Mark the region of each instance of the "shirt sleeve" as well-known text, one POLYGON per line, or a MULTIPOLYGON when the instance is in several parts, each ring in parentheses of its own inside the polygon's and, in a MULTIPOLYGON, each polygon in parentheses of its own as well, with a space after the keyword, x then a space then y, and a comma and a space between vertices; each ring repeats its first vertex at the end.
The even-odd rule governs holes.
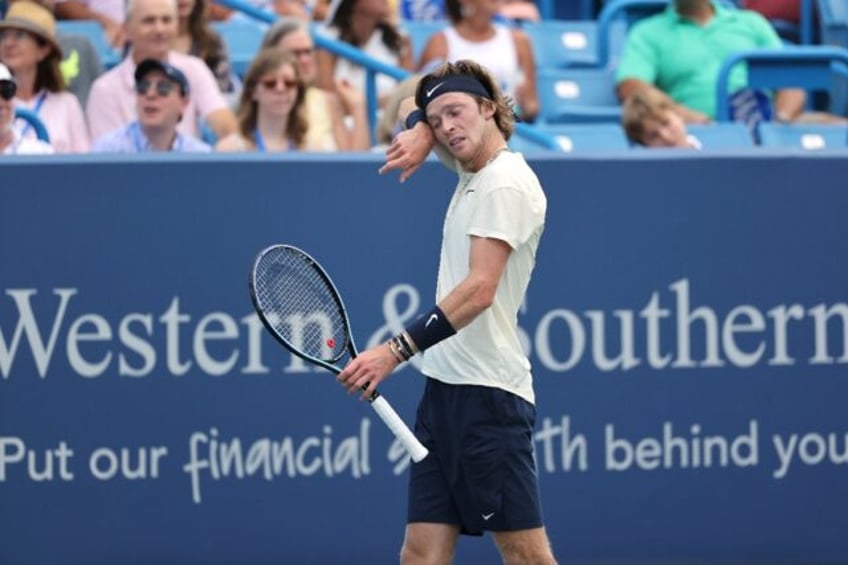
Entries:
POLYGON ((86 113, 88 120, 89 131, 91 138, 96 139, 125 125, 117 99, 120 93, 110 92, 109 73, 106 73, 93 83, 86 106, 86 113))
POLYGON ((649 26, 642 24, 635 24, 628 33, 616 73, 616 83, 628 79, 638 79, 651 84, 655 82, 658 73, 657 48, 652 39, 649 26))
POLYGON ((85 153, 89 151, 90 145, 89 131, 82 108, 76 96, 68 93, 66 100, 70 142, 70 151, 77 153, 85 153))
POLYGON ((472 216, 468 231, 469 235, 492 238, 502 240, 515 249, 527 242, 542 224, 544 220, 544 207, 538 205, 528 194, 514 187, 503 187, 484 193, 472 216))
POLYGON ((761 48, 783 48, 783 42, 770 22, 766 18, 755 12, 749 12, 748 15, 750 19, 750 26, 757 46, 761 48))
POLYGON ((194 79, 191 85, 192 90, 190 95, 195 101, 198 112, 202 117, 206 117, 213 112, 223 109, 228 109, 227 103, 220 90, 217 82, 212 72, 202 60, 198 59, 193 61, 192 75, 194 79))

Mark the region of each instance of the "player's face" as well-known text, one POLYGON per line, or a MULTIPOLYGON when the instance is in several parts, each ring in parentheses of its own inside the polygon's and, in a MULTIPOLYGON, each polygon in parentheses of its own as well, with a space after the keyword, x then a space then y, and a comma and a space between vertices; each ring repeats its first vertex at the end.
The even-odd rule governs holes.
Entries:
POLYGON ((135 0, 132 5, 132 10, 127 22, 127 32, 132 43, 137 60, 148 58, 165 59, 177 35, 177 5, 175 0, 135 0))
POLYGON ((465 162, 477 156, 486 139, 485 135, 487 123, 486 118, 491 111, 485 106, 481 106, 473 96, 464 93, 450 92, 435 98, 427 107, 427 120, 434 132, 437 142, 441 144, 455 157, 461 161, 465 162))
POLYGON ((649 120, 645 126, 641 140, 643 145, 650 147, 685 147, 688 145, 685 125, 682 119, 673 111, 668 110, 663 113, 663 119, 659 120, 649 120))
POLYGON ((179 121, 187 106, 187 98, 183 97, 179 85, 172 81, 159 71, 150 71, 137 85, 137 90, 140 86, 145 93, 137 92, 137 110, 139 122, 143 127, 158 128, 176 128, 179 121), (163 90, 168 90, 163 94, 163 90))

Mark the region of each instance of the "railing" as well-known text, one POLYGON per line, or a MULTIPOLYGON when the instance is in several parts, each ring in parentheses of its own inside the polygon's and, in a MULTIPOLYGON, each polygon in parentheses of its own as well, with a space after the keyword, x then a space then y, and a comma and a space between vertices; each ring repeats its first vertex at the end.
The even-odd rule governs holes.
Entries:
MULTIPOLYGON (((360 50, 344 42, 333 39, 319 33, 315 33, 313 28, 312 36, 316 47, 327 51, 339 57, 345 58, 362 67, 366 70, 366 102, 372 142, 376 139, 376 133, 378 101, 376 86, 376 78, 378 74, 384 74, 401 81, 412 74, 403 69, 386 64, 367 55, 360 50)), ((280 18, 277 14, 260 9, 241 0, 216 0, 216 3, 231 9, 239 11, 252 18, 270 24, 280 18)), ((542 132, 536 130, 527 124, 517 123, 515 130, 515 134, 545 148, 557 151, 561 149, 554 138, 542 132)))
POLYGON ((728 88, 732 70, 739 64, 746 64, 748 77, 747 81, 748 87, 761 89, 795 87, 810 91, 830 89, 833 74, 848 79, 848 49, 826 46, 798 46, 784 49, 758 49, 739 52, 727 57, 720 68, 716 83, 716 119, 722 121, 731 120, 730 95, 728 88))

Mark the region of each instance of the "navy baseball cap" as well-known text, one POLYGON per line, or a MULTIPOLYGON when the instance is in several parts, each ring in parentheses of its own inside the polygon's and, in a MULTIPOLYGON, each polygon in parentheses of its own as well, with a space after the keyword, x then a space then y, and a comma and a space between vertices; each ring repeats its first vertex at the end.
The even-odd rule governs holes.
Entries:
POLYGON ((190 90, 188 81, 184 73, 175 67, 165 62, 155 59, 145 59, 137 65, 134 76, 136 82, 142 80, 146 75, 152 71, 158 71, 165 75, 166 77, 180 86, 183 96, 187 96, 190 90))

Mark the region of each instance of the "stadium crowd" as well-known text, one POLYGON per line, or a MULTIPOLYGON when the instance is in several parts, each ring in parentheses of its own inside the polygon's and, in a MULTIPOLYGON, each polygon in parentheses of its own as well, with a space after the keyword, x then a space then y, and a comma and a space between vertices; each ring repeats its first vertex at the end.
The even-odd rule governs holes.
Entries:
MULTIPOLYGON (((514 101, 516 114, 525 122, 545 122, 545 99, 539 95, 532 27, 544 19, 535 3, 528 0, 248 0, 251 5, 281 16, 273 26, 256 23, 255 31, 262 39, 253 58, 240 73, 232 63, 225 37, 215 29, 216 22, 249 20, 248 16, 205 0, 55 0, 0 0, 0 143, 1 154, 169 151, 369 151, 387 143, 399 126, 393 118, 400 97, 410 92, 416 78, 401 82, 384 75, 378 76, 379 138, 372 143, 365 96, 365 69, 316 47, 311 31, 351 45, 380 62, 414 73, 426 72, 445 60, 474 59, 490 69, 514 101), (438 24, 417 53, 404 26, 424 19, 438 24), (101 37, 92 37, 63 24, 76 19, 98 24, 101 37), (50 141, 38 140, 38 129, 26 116, 35 117, 45 128, 50 141), (101 43, 119 54, 114 61, 103 60, 101 43)), ((740 0, 738 8, 717 0, 670 0, 668 8, 632 24, 615 64, 612 90, 618 98, 617 120, 632 145, 699 148, 701 143, 686 131, 687 125, 715 122, 715 83, 722 58, 738 50, 781 47, 785 44, 772 22, 799 22, 800 0, 769 1, 740 0)), ((843 116, 813 108, 804 90, 793 88, 747 94, 744 75, 733 75, 732 87, 756 102, 753 106, 761 118, 782 122, 846 123, 843 116)))

